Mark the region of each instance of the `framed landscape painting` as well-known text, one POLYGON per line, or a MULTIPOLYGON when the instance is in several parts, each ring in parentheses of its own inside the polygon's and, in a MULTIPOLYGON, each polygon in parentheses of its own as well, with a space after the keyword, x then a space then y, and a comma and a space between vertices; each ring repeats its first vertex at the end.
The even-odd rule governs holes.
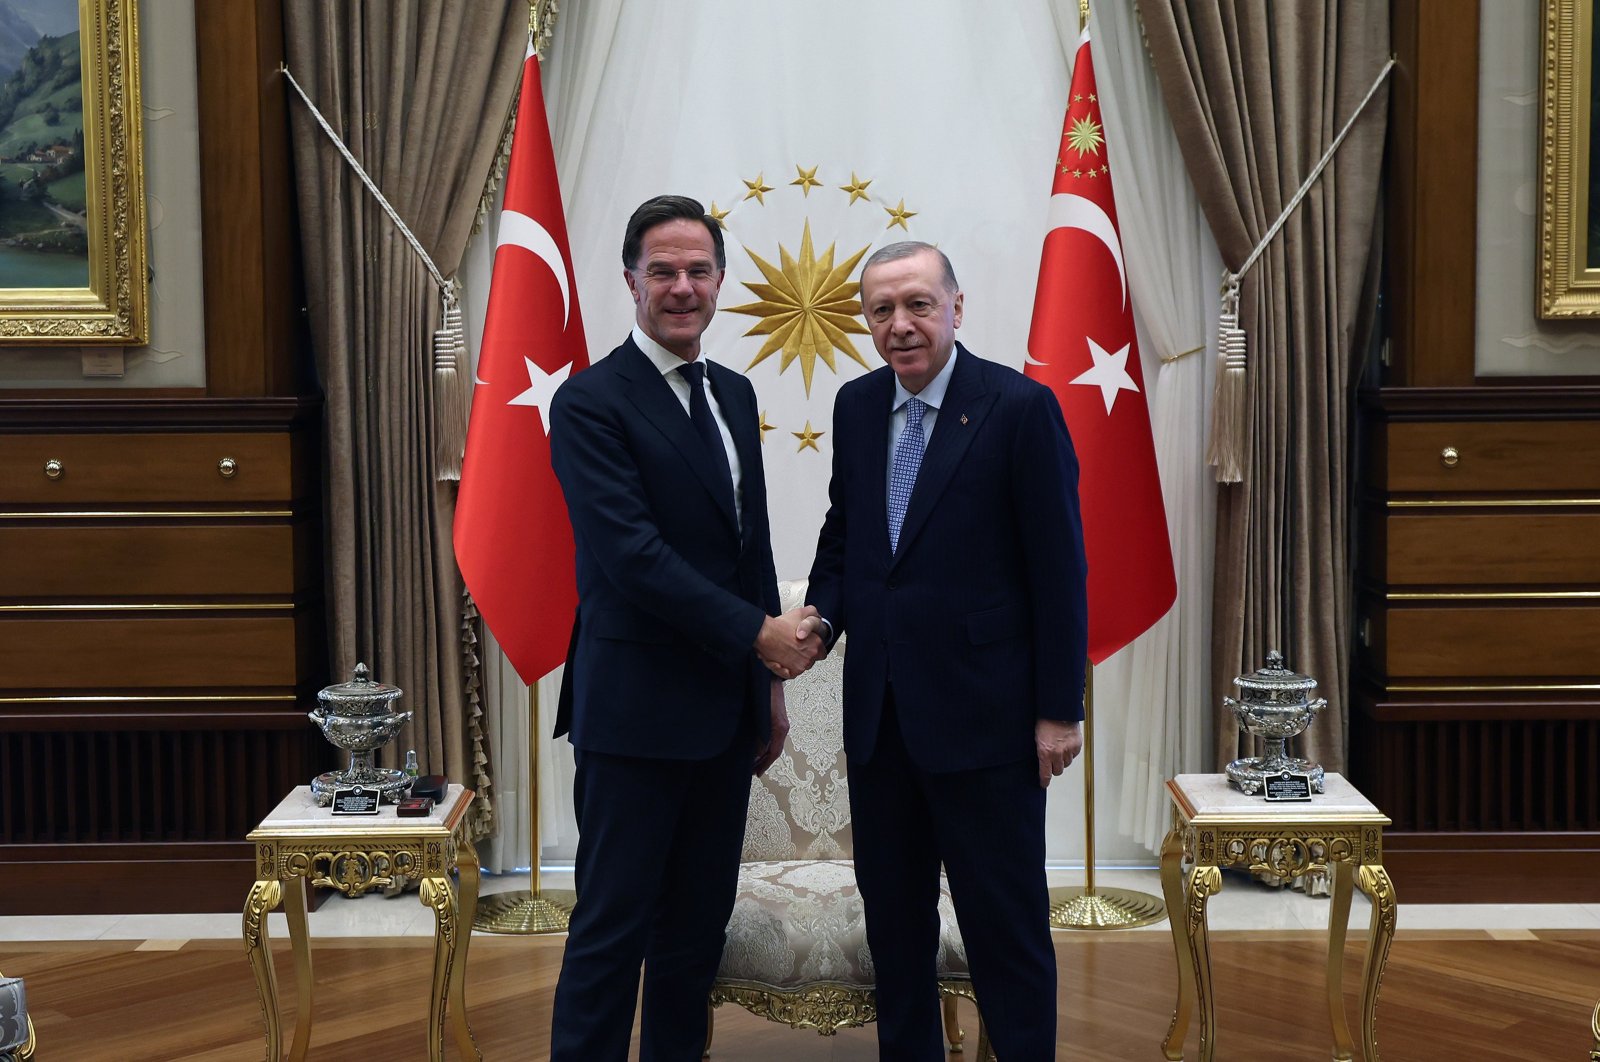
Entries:
POLYGON ((148 341, 148 284, 136 11, 136 0, 0 0, 0 342, 139 345, 148 341))

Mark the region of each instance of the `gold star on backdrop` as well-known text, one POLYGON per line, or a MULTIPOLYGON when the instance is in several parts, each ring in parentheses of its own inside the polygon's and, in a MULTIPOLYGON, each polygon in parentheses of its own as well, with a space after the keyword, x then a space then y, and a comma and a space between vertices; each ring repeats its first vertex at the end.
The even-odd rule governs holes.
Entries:
POLYGON ((906 209, 902 198, 895 208, 884 207, 891 219, 885 228, 891 228, 898 224, 904 230, 909 231, 906 221, 912 217, 917 216, 917 212, 910 211, 906 209))
POLYGON ((748 191, 743 198, 747 200, 753 198, 764 205, 764 194, 773 191, 772 187, 764 185, 764 174, 759 174, 753 181, 741 179, 747 187, 748 191))
POLYGON ((803 432, 791 432, 792 435, 800 441, 797 447, 797 453, 807 448, 812 449, 820 453, 820 449, 816 440, 822 437, 827 432, 814 431, 808 419, 803 432))
POLYGON ((840 190, 850 193, 849 206, 859 199, 869 200, 867 189, 872 182, 872 178, 865 181, 860 180, 852 170, 851 182, 847 185, 840 186, 840 190))
POLYGON ((1099 145, 1103 142, 1100 125, 1088 116, 1074 120, 1071 130, 1065 135, 1070 148, 1078 153, 1080 160, 1085 153, 1099 154, 1099 145))
POLYGON ((814 166, 808 170, 801 167, 797 164, 796 168, 799 178, 789 183, 801 187, 804 196, 808 198, 810 188, 819 186, 823 183, 815 178, 818 167, 814 166))
POLYGON ((725 230, 727 227, 723 219, 731 212, 727 209, 719 210, 714 199, 710 205, 708 213, 719 226, 725 230))
POLYGON ((869 334, 860 321, 859 285, 848 277, 870 247, 861 248, 840 265, 834 266, 835 245, 830 245, 819 259, 814 254, 809 222, 805 223, 798 258, 779 245, 780 267, 776 267, 746 247, 746 252, 766 277, 767 283, 743 283, 762 301, 729 308, 727 312, 751 315, 761 319, 745 334, 770 336, 750 364, 751 369, 781 348, 780 374, 799 358, 807 397, 810 391, 817 357, 822 359, 829 369, 838 372, 833 352, 837 349, 865 367, 869 367, 846 334, 869 334))
POLYGON ((760 415, 758 429, 760 433, 761 440, 764 444, 766 434, 768 431, 775 430, 776 426, 767 421, 767 411, 763 410, 760 415))

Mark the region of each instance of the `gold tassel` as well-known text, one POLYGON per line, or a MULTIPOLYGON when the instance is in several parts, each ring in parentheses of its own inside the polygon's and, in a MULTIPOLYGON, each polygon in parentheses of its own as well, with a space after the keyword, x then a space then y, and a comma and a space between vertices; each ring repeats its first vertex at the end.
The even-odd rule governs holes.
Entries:
POLYGON ((468 408, 465 372, 468 355, 455 283, 453 280, 441 293, 442 306, 441 325, 433 336, 434 370, 434 423, 436 475, 438 481, 460 480, 467 424, 468 408))
POLYGON ((1213 413, 1206 461, 1216 468, 1215 478, 1218 483, 1237 483, 1243 480, 1243 456, 1247 423, 1246 392, 1246 336, 1238 324, 1238 279, 1230 274, 1222 296, 1222 310, 1219 318, 1218 337, 1219 364, 1213 399, 1213 413))

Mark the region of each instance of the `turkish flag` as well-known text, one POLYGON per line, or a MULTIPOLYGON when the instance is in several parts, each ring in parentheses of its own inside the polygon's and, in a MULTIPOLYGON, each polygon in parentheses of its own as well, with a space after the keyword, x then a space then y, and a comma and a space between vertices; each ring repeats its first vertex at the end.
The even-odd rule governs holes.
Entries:
POLYGON ((1056 166, 1028 349, 1026 375, 1049 386, 1060 401, 1080 463, 1080 497, 1088 570, 1089 661, 1098 665, 1164 616, 1177 596, 1174 570, 1119 231, 1087 29, 1078 50, 1056 166))
POLYGON ((574 541, 562 493, 550 463, 549 404, 557 385, 589 364, 538 66, 530 40, 512 145, 454 523, 455 550, 464 581, 487 625, 524 682, 531 684, 563 662, 577 605, 574 541))

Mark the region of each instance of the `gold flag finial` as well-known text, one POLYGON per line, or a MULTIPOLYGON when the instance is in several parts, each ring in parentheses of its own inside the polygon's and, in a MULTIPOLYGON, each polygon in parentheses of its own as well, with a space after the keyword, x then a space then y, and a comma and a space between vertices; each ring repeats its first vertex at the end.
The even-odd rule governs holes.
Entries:
POLYGON ((1079 0, 1080 27, 1080 31, 1086 28, 1089 16, 1090 8, 1090 0, 1079 0))

